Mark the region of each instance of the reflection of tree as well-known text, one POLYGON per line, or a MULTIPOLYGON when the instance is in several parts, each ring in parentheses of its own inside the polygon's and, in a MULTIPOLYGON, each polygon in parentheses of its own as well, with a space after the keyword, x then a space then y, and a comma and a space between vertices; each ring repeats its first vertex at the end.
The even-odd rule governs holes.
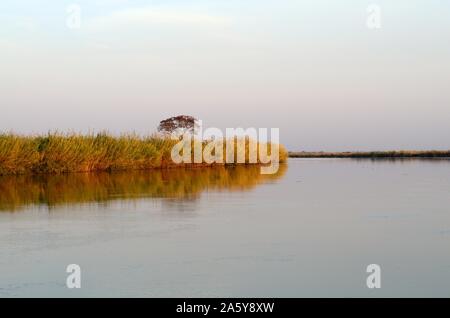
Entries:
POLYGON ((105 202, 118 199, 163 198, 186 200, 195 200, 202 191, 213 190, 238 191, 251 189, 259 184, 282 177, 286 169, 286 165, 281 165, 278 173, 273 175, 261 175, 259 165, 228 167, 220 166, 205 168, 184 169, 180 168, 174 169, 109 173, 81 173, 58 175, 38 175, 8 176, 0 177, 0 210, 7 211, 19 210, 29 205, 43 205, 51 208, 58 205, 67 204, 74 204, 90 202, 105 202))

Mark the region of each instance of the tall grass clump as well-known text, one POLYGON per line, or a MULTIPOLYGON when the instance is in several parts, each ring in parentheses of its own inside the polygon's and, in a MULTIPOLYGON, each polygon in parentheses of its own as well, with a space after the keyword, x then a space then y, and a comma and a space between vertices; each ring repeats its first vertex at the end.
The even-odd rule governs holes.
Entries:
MULTIPOLYGON (((68 134, 52 133, 44 135, 24 136, 7 133, 0 134, 0 175, 32 173, 32 174, 103 171, 132 170, 141 170, 174 166, 171 157, 171 150, 178 140, 154 135, 150 136, 142 136, 135 134, 126 134, 119 136, 113 136, 104 132, 84 135, 72 133, 68 134)), ((280 162, 286 161, 287 151, 280 146, 280 162)))
POLYGON ((39 164, 41 158, 38 149, 39 142, 37 138, 17 136, 12 134, 0 134, 0 174, 19 174, 31 171, 39 164))

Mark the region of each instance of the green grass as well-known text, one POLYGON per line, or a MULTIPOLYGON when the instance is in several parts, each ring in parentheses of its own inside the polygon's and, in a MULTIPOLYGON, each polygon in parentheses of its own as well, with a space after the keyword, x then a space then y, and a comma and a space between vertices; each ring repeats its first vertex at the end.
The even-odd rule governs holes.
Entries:
MULTIPOLYGON (((171 139, 152 136, 142 136, 135 134, 125 134, 118 137, 103 133, 83 135, 79 134, 72 134, 50 133, 46 135, 25 136, 8 133, 2 133, 0 137, 0 175, 15 174, 27 174, 81 172, 131 170, 139 170, 169 167, 174 165, 171 159, 171 148, 179 141, 171 139)), ((280 161, 286 161, 287 153, 281 146, 280 151, 280 161)))

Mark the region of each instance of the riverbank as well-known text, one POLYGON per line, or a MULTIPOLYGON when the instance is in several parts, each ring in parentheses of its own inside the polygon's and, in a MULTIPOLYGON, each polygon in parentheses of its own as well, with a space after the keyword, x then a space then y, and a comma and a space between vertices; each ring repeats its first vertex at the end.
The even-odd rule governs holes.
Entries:
MULTIPOLYGON (((113 136, 106 133, 90 134, 85 135, 72 133, 68 134, 52 133, 44 135, 27 136, 12 134, 0 134, 0 175, 29 174, 43 174, 48 173, 53 174, 73 172, 90 172, 136 170, 143 170, 190 166, 190 164, 176 164, 172 161, 171 152, 179 140, 154 136, 142 136, 135 134, 127 134, 119 136, 113 136)), ((237 148, 237 143, 235 143, 235 158, 238 152, 245 151, 246 155, 246 164, 248 162, 249 143, 247 139, 244 147, 237 148)), ((287 158, 287 151, 280 145, 280 162, 284 162, 287 158)), ((195 166, 210 166, 211 164, 202 163, 195 166)), ((203 142, 204 148, 208 142, 203 142)), ((267 148, 270 149, 270 143, 267 148)), ((213 165, 222 165, 218 163, 213 165)))
POLYGON ((380 159, 387 158, 385 159, 396 158, 450 158, 450 151, 373 151, 371 152, 289 152, 288 154, 290 158, 361 158, 380 159))

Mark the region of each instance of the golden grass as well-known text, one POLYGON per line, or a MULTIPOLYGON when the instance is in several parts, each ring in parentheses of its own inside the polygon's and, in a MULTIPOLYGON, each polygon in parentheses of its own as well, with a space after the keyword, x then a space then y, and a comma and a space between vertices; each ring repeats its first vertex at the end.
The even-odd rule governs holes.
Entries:
MULTIPOLYGON (((178 141, 173 139, 154 136, 142 136, 135 134, 125 134, 118 137, 103 133, 83 135, 79 134, 70 134, 50 133, 46 135, 24 136, 3 132, 0 136, 0 175, 33 173, 31 174, 104 171, 129 170, 140 170, 169 167, 174 165, 171 159, 171 150, 178 141)), ((284 162, 287 158, 287 152, 281 145, 280 150, 280 161, 284 162)), ((248 152, 248 140, 245 146, 248 152)))

